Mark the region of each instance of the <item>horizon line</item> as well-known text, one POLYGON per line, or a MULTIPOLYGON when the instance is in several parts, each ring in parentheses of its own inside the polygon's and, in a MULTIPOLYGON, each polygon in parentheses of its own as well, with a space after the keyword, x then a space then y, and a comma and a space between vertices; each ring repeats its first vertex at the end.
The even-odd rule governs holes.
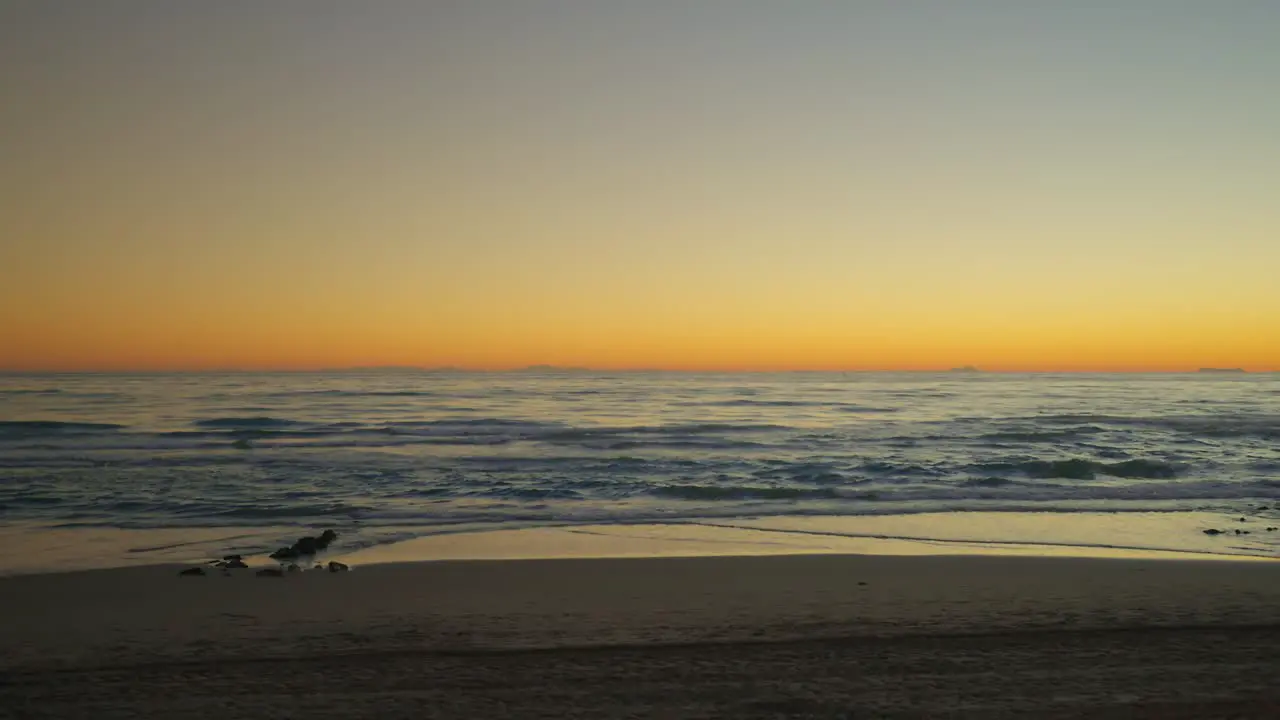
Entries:
POLYGON ((188 369, 184 368, 52 369, 0 369, 0 375, 46 375, 97 374, 101 375, 150 374, 306 374, 378 372, 480 374, 554 373, 559 374, 637 374, 646 373, 689 374, 923 374, 969 375, 1012 374, 1204 374, 1208 375, 1267 374, 1280 373, 1280 369, 1250 369, 1242 367, 1208 367, 1169 369, 985 369, 968 366, 948 368, 868 368, 846 369, 782 368, 768 369, 716 368, 601 368, 543 365, 496 368, 484 368, 449 366, 344 366, 328 368, 263 368, 241 367, 188 369))

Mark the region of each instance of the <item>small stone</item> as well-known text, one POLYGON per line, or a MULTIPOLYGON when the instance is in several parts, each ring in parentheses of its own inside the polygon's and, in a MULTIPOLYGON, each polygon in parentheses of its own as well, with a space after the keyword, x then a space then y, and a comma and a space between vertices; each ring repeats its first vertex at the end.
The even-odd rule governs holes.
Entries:
POLYGON ((1279 528, 1275 527, 1268 527, 1267 526, 1266 531, 1270 532, 1274 532, 1279 528))
POLYGON ((240 559, 230 560, 231 561, 226 562, 225 567, 229 569, 247 569, 248 565, 240 559))
POLYGON ((284 572, 277 568, 264 568, 257 571, 256 575, 260 577, 284 577, 284 572))
POLYGON ((1223 531, 1218 529, 1208 529, 1204 530, 1204 534, 1213 536, 1214 535, 1219 535, 1223 533, 1223 531))
POLYGON ((332 573, 348 571, 350 566, 336 561, 330 561, 328 564, 328 570, 332 573))
POLYGON ((201 567, 194 567, 185 569, 179 572, 179 576, 202 576, 206 575, 205 569, 201 567))
POLYGON ((1238 522, 1247 522, 1247 518, 1243 517, 1239 517, 1241 518, 1238 518, 1238 522))

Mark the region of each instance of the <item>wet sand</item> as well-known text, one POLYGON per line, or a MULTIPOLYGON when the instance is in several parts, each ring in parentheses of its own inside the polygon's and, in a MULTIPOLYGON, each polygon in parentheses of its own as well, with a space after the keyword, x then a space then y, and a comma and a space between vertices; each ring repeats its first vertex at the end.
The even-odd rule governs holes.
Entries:
POLYGON ((357 567, 350 573, 307 572, 284 578, 179 576, 168 566, 0 578, 0 716, 11 717, 931 717, 1274 717, 1280 701, 1280 563, 1027 557, 797 555, 791 556, 434 562, 357 567))

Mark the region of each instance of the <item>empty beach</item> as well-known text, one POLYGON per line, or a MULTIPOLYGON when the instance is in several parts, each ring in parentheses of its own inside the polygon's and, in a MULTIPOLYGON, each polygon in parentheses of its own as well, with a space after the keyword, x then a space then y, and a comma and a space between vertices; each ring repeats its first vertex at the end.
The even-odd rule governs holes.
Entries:
POLYGON ((1003 716, 1074 717, 1268 717, 1280 706, 1274 677, 1280 666, 1280 564, 1271 561, 1171 560, 988 556, 785 555, 753 557, 607 558, 399 563, 358 567, 347 573, 308 571, 277 578, 256 577, 251 570, 180 578, 172 565, 0 578, 0 611, 4 618, 0 712, 9 717, 355 717, 840 717, 1003 716))

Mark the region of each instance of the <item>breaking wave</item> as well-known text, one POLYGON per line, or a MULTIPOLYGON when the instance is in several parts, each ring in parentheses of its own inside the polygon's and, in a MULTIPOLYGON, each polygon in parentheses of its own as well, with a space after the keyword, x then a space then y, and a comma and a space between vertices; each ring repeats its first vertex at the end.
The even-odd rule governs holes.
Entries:
POLYGON ((1101 475, 1125 478, 1167 479, 1176 477, 1182 467, 1177 464, 1140 459, 1109 463, 1079 459, 1061 460, 1034 460, 1022 462, 1001 462, 981 464, 977 467, 983 471, 1017 473, 1033 478, 1051 479, 1056 478, 1086 480, 1092 480, 1101 475))

